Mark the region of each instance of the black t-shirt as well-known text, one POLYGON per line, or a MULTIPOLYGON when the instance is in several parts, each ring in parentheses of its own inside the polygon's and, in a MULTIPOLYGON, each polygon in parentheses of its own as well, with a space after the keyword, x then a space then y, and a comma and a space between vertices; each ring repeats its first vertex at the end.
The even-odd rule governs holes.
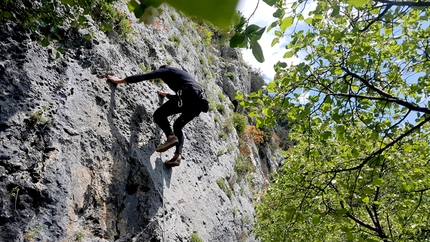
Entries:
POLYGON ((166 68, 162 68, 148 73, 140 74, 135 75, 127 77, 125 79, 127 83, 134 83, 146 80, 154 79, 159 78, 163 80, 169 87, 171 89, 176 93, 181 90, 192 88, 196 91, 203 91, 199 84, 186 72, 177 68, 171 67, 166 68))

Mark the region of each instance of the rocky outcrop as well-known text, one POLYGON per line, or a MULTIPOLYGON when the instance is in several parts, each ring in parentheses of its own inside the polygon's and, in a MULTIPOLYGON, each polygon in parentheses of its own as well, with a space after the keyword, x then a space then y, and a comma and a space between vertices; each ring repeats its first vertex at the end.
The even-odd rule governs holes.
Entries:
MULTIPOLYGON (((254 170, 245 174, 238 172, 236 164, 239 153, 239 137, 231 126, 232 100, 236 90, 249 92, 251 87, 249 80, 250 70, 241 64, 239 53, 204 45, 197 30, 189 27, 193 22, 166 7, 158 24, 149 26, 133 23, 136 34, 131 42, 114 33, 93 32, 92 40, 82 38, 90 29, 65 31, 64 42, 58 43, 65 51, 58 59, 55 46, 42 47, 14 23, 6 22, 0 26, 0 172, 0 241, 189 241, 192 235, 206 241, 256 241, 251 232, 254 220, 254 197, 267 183, 267 173, 263 172, 257 150, 249 154, 254 170), (148 71, 166 63, 187 70, 205 87, 212 103, 225 106, 225 114, 213 108, 207 113, 203 113, 186 127, 183 165, 170 169, 162 163, 172 155, 172 150, 160 155, 154 151, 156 146, 165 140, 162 133, 153 122, 152 114, 163 101, 155 92, 160 89, 169 90, 165 84, 147 81, 131 85, 113 85, 102 78, 107 72, 123 76, 148 71), (180 36, 178 44, 168 39, 172 36, 180 36), (236 79, 232 80, 229 76, 234 75, 236 79)), ((127 13, 126 5, 119 4, 118 9, 127 13)), ((256 146, 249 142, 252 151, 256 146)))

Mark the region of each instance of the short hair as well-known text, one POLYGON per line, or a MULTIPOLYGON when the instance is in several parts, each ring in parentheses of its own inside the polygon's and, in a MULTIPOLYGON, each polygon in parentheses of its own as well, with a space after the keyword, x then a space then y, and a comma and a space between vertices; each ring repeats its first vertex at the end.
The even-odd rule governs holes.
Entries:
POLYGON ((162 65, 158 68, 161 69, 168 68, 170 66, 168 65, 162 65))

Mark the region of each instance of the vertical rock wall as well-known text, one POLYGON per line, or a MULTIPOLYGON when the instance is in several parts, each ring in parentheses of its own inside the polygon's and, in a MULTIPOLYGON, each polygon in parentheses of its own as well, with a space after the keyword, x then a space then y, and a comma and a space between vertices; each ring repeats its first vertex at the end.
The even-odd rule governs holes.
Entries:
MULTIPOLYGON (((239 138, 234 129, 229 129, 226 138, 220 138, 220 133, 227 127, 232 111, 232 89, 248 92, 251 87, 249 69, 225 50, 203 45, 198 31, 189 27, 192 22, 166 7, 158 24, 150 26, 134 24, 136 34, 131 42, 112 33, 95 32, 90 42, 82 38, 90 29, 66 31, 65 42, 59 43, 66 51, 56 60, 56 49, 51 46, 43 48, 15 24, 6 22, 0 30, 0 241, 189 241, 193 234, 205 241, 255 241, 251 232, 254 221, 253 197, 267 183, 257 156, 253 156, 255 172, 246 176, 238 175, 235 169, 239 138), (222 114, 215 109, 201 115, 185 127, 184 161, 179 167, 169 168, 162 163, 173 155, 171 150, 161 155, 155 152, 155 147, 165 140, 160 129, 153 123, 152 114, 163 101, 155 92, 161 89, 168 91, 167 86, 149 81, 130 85, 113 85, 103 78, 104 73, 112 73, 123 76, 144 72, 166 63, 187 70, 205 87, 212 102, 226 107, 226 112, 222 114), (169 36, 180 36, 179 46, 169 40, 169 36), (235 73, 236 79, 225 78, 227 72, 235 73), (230 98, 219 99, 220 94, 230 98)), ((119 4, 117 8, 127 13, 126 5, 119 4)))

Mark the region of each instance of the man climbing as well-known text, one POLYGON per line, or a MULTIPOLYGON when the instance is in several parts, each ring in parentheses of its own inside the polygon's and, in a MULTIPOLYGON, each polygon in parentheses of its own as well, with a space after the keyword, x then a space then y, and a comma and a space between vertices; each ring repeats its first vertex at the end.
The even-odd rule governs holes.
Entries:
POLYGON ((164 152, 176 145, 174 157, 165 163, 170 166, 180 166, 181 156, 184 139, 182 128, 193 119, 198 116, 202 112, 208 112, 209 104, 204 97, 204 90, 186 71, 164 65, 157 70, 144 74, 139 74, 130 76, 123 78, 119 78, 114 75, 107 75, 107 79, 111 82, 116 84, 133 83, 139 82, 145 80, 160 78, 177 94, 175 95, 169 94, 163 91, 157 93, 163 97, 167 97, 168 101, 158 108, 153 115, 155 123, 162 129, 167 138, 165 143, 156 148, 156 152, 164 152), (175 121, 173 125, 173 132, 167 117, 178 113, 182 113, 175 121))

